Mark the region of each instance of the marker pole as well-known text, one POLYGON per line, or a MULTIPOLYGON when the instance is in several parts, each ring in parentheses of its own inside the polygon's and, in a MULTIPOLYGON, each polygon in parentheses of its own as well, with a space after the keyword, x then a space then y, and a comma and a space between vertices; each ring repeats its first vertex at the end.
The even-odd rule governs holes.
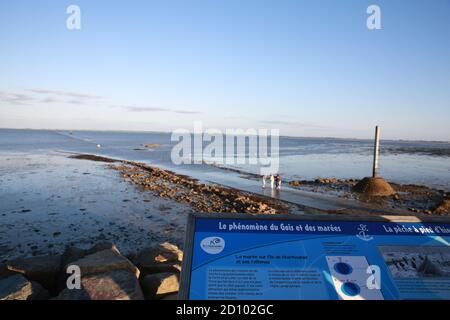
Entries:
POLYGON ((374 153, 373 170, 373 176, 374 178, 378 176, 378 165, 379 159, 380 143, 379 138, 380 140, 380 131, 379 126, 376 126, 375 133, 374 153))

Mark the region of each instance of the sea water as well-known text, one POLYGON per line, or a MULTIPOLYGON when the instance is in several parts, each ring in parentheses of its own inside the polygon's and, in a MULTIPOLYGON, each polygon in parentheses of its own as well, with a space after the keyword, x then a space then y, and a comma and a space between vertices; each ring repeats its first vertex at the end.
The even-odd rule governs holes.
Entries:
MULTIPOLYGON (((91 153, 115 158, 145 162, 166 168, 201 179, 220 181, 232 174, 204 164, 192 165, 185 164, 176 167, 171 160, 171 150, 178 141, 171 141, 171 133, 145 132, 66 131, 0 129, 0 154, 5 155, 12 153, 43 154, 50 152, 71 153, 91 153), (157 144, 161 146, 152 149, 144 148, 144 144, 157 144)), ((285 180, 298 179, 333 178, 350 178, 357 179, 371 175, 373 152, 373 141, 353 139, 280 137, 279 172, 285 180)), ((404 141, 392 141, 382 140, 381 145, 380 175, 393 182, 408 184, 417 184, 450 191, 450 142, 404 141)), ((229 167, 252 173, 259 173, 259 166, 247 164, 238 164, 229 167)), ((0 175, 3 165, 0 160, 0 175)))

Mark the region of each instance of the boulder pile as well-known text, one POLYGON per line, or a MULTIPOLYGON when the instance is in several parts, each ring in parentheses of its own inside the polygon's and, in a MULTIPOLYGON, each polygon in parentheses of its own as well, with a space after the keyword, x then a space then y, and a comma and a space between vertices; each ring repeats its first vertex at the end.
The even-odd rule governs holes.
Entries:
POLYGON ((87 250, 69 246, 62 255, 45 256, 17 259, 0 265, 0 300, 133 300, 176 299, 179 288, 179 278, 183 253, 178 247, 167 242, 146 248, 139 252, 128 257, 123 256, 114 244, 107 242, 98 244, 87 250))

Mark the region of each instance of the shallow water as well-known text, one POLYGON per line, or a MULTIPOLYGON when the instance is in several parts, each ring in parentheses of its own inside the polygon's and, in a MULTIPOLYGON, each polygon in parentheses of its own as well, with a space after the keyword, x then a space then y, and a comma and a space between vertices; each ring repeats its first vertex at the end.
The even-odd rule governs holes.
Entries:
POLYGON ((6 155, 0 153, 0 262, 22 256, 38 255, 50 253, 61 253, 68 244, 87 249, 99 241, 112 241, 124 254, 133 253, 155 242, 163 242, 168 240, 182 247, 184 239, 184 232, 187 214, 191 211, 190 207, 165 199, 158 198, 147 192, 140 192, 130 183, 125 181, 117 171, 108 169, 106 164, 92 161, 70 159, 58 153, 34 154, 17 152, 6 155))
MULTIPOLYGON (((176 142, 170 142, 170 133, 102 132, 77 131, 69 132, 0 129, 0 151, 4 154, 11 152, 43 153, 51 151, 57 151, 93 153, 116 158, 147 162, 187 174, 191 174, 201 179, 219 175, 218 170, 204 165, 186 165, 176 166, 171 162, 170 153, 176 142), (160 144, 161 146, 152 150, 135 150, 144 144, 160 144), (97 144, 101 144, 101 148, 96 148, 97 144)), ((302 138, 280 137, 280 172, 285 179, 313 179, 318 177, 359 178, 371 175, 372 153, 372 141, 366 140, 318 138, 302 138)), ((382 141, 380 165, 380 174, 393 182, 424 185, 450 191, 450 156, 450 144, 445 142, 382 141), (428 150, 430 154, 424 154, 423 150, 428 150)), ((259 165, 229 165, 253 173, 259 173, 259 165)), ((0 162, 0 170, 5 167, 0 162)))
MULTIPOLYGON (((69 153, 89 153, 124 159, 147 162, 204 180, 245 189, 257 188, 259 182, 242 178, 236 173, 222 170, 206 165, 190 165, 174 166, 170 159, 170 153, 174 144, 167 133, 87 132, 68 132, 0 129, 0 261, 16 257, 62 251, 67 244, 87 247, 100 240, 114 241, 124 253, 133 252, 156 241, 170 240, 182 247, 184 237, 185 219, 192 208, 170 200, 157 198, 148 192, 139 192, 137 188, 124 180, 116 171, 107 169, 107 164, 92 161, 69 159, 69 153), (161 144, 154 150, 143 149, 142 144, 161 144)), ((312 179, 318 177, 359 178, 370 174, 372 141, 328 139, 280 138, 280 171, 284 178, 299 179, 312 179)), ((415 153, 393 152, 401 148, 430 148, 441 149, 450 148, 447 143, 401 142, 383 142, 383 151, 380 166, 381 175, 395 182, 420 184, 450 190, 450 157, 415 153)), ((251 172, 258 172, 258 166, 240 165, 235 167, 251 172)))

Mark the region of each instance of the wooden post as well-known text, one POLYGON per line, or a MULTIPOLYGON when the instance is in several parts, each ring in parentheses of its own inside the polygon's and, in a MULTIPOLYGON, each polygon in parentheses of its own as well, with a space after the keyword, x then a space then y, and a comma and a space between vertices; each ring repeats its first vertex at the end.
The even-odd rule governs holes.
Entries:
POLYGON ((378 165, 379 157, 380 143, 379 138, 380 140, 380 131, 379 126, 376 126, 375 133, 374 152, 373 171, 373 176, 374 178, 377 177, 378 173, 378 165))

